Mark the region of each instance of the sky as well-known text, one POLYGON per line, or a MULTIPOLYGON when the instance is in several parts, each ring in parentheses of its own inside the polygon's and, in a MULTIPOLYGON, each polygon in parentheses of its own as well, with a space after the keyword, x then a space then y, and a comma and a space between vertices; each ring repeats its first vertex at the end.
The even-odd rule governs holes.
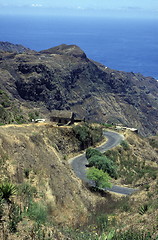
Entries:
POLYGON ((113 16, 124 17, 122 16, 129 17, 143 17, 158 18, 158 0, 0 0, 0 15, 18 14, 35 15, 60 15, 95 16, 113 16))

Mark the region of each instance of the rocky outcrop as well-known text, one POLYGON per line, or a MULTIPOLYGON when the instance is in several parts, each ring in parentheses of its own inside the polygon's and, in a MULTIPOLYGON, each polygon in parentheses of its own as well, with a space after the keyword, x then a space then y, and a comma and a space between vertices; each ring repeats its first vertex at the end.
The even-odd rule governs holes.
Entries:
POLYGON ((3 90, 7 91, 12 100, 16 98, 20 103, 28 106, 45 107, 46 113, 53 109, 59 110, 64 109, 74 111, 81 117, 86 117, 87 120, 97 122, 112 122, 121 123, 126 126, 131 127, 138 128, 140 133, 144 135, 151 134, 155 134, 158 130, 158 83, 153 77, 145 77, 140 74, 122 72, 110 69, 101 64, 95 62, 87 58, 86 54, 78 47, 74 45, 63 45, 39 52, 33 52, 29 54, 7 53, 0 53, 0 85, 3 90))
POLYGON ((35 52, 31 50, 30 49, 23 46, 19 44, 14 44, 7 42, 0 42, 0 52, 10 52, 14 53, 12 52, 17 53, 26 53, 35 52))

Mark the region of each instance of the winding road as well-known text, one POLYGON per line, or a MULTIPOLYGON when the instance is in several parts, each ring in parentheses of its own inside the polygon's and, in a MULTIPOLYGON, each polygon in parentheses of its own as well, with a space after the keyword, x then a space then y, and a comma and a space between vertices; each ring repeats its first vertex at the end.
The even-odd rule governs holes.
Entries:
MULTIPOLYGON (((86 174, 86 164, 88 164, 87 160, 84 153, 68 160, 71 166, 77 177, 84 181, 85 182, 89 183, 90 185, 94 185, 87 179, 86 174)), ((121 135, 117 133, 109 131, 104 131, 103 133, 104 135, 107 139, 107 141, 100 146, 95 148, 102 152, 102 153, 120 144, 120 142, 124 139, 123 135, 121 135)), ((112 188, 108 189, 106 187, 106 190, 120 194, 127 195, 129 195, 136 191, 136 189, 135 189, 124 187, 113 185, 112 188)))

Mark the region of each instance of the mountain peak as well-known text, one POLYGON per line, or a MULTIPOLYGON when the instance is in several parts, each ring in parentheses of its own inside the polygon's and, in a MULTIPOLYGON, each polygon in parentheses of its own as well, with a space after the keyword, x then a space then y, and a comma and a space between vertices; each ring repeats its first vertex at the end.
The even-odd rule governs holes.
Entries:
POLYGON ((83 58, 87 58, 86 55, 83 50, 81 50, 78 46, 74 45, 61 44, 61 45, 51 48, 50 48, 46 50, 40 51, 40 53, 52 54, 56 54, 65 55, 77 57, 83 58))

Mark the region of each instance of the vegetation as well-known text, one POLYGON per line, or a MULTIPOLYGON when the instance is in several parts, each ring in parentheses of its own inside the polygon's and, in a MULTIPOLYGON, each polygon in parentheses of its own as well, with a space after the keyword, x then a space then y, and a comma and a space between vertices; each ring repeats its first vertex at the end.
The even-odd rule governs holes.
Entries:
POLYGON ((108 173, 112 178, 117 178, 117 173, 116 166, 114 162, 108 158, 103 154, 97 150, 92 148, 88 148, 86 152, 86 156, 88 161, 88 165, 89 167, 93 167, 93 166, 99 169, 99 170, 103 170, 103 171, 108 173))
POLYGON ((106 123, 102 123, 102 126, 105 128, 115 128, 117 126, 114 124, 106 123))
POLYGON ((0 123, 1 125, 6 124, 14 123, 21 124, 27 122, 27 120, 23 115, 21 111, 17 105, 10 99, 6 92, 0 89, 0 123))
POLYGON ((98 142, 102 140, 103 135, 102 132, 102 128, 97 126, 93 127, 93 126, 87 123, 83 123, 85 124, 74 126, 73 129, 74 133, 76 137, 80 142, 81 148, 82 149, 88 148, 89 146, 94 145, 98 142))
POLYGON ((29 205, 25 213, 29 218, 36 221, 36 222, 42 224, 40 223, 45 223, 47 221, 48 211, 47 213, 47 208, 44 203, 40 202, 38 202, 30 201, 29 205))
MULTIPOLYGON (((60 147, 65 144, 61 142, 65 129, 63 128, 61 134, 61 139, 53 141, 54 135, 60 130, 56 128, 55 134, 50 129, 42 128, 42 135, 38 131, 36 125, 32 127, 36 129, 28 133, 27 140, 30 145, 29 154, 20 161, 16 161, 16 157, 20 158, 20 153, 18 156, 18 143, 20 151, 25 148, 25 155, 29 147, 24 141, 24 137, 21 130, 14 143, 10 135, 8 143, 5 135, 1 134, 2 143, 0 147, 0 153, 1 179, 11 179, 19 183, 15 185, 9 181, 0 183, 6 188, 1 187, 0 202, 0 239, 35 240, 50 240, 54 239, 71 240, 126 240, 158 240, 157 228, 158 220, 158 183, 156 163, 152 166, 152 161, 148 162, 149 155, 142 155, 150 149, 154 151, 144 140, 137 142, 142 146, 141 159, 139 156, 139 149, 136 142, 128 139, 119 146, 103 154, 93 148, 89 148, 86 152, 87 158, 92 167, 88 169, 87 174, 90 181, 93 181, 95 186, 101 188, 110 187, 111 179, 106 171, 115 168, 118 178, 115 182, 138 184, 140 190, 131 196, 122 197, 102 190, 90 192, 82 185, 78 191, 77 184, 71 185, 70 175, 64 175, 67 166, 66 159, 63 163, 58 164, 55 160, 55 156, 52 154, 49 162, 49 147, 54 150, 54 145, 58 146, 56 153, 60 152, 60 147), (16 166, 22 167, 19 171, 22 176, 21 181, 17 181, 16 166), (15 145, 15 158, 10 157, 14 150, 9 151, 10 142, 15 145), (47 129, 52 138, 47 138, 47 143, 52 145, 45 145, 45 132, 47 129), (34 151, 34 167, 30 159, 32 152, 32 148, 34 151), (77 208, 77 212, 73 215, 71 210, 77 208), (42 167, 38 169, 38 157, 42 167), (98 168, 93 166, 95 161, 98 168), (72 189, 77 193, 73 195, 72 189), (2 150, 2 145, 7 146, 2 150), (4 195, 6 191, 10 195, 4 195), (60 171, 62 172, 61 177, 59 177, 60 171), (58 206, 60 212, 56 211, 58 206), (46 152, 41 151, 46 148, 46 152), (83 198, 81 203, 79 198, 83 198), (49 165, 46 166, 47 160, 49 165), (16 190, 13 192, 14 186, 16 190), (35 135, 35 138, 30 136, 35 135)), ((66 128, 68 139, 72 136, 70 133, 71 129, 66 128)), ((11 128, 4 128, 6 133, 7 130, 11 133, 11 128)), ((63 157, 68 155, 64 148, 63 157)), ((150 159, 156 159, 156 154, 150 159)), ((66 137, 66 143, 70 142, 66 137)), ((67 143, 66 147, 71 149, 67 143)), ((18 129, 22 129, 21 125, 18 129)))
POLYGON ((9 212, 9 228, 10 232, 14 232, 14 234, 17 230, 17 226, 18 224, 22 219, 22 213, 21 209, 17 204, 13 203, 12 202, 9 212))
MULTIPOLYGON (((81 240, 79 239, 88 240, 157 240, 158 236, 158 234, 155 235, 154 231, 150 232, 146 231, 141 231, 133 229, 129 229, 129 230, 123 232, 123 231, 116 232, 113 228, 110 229, 106 232, 102 231, 99 235, 97 232, 95 226, 92 231, 92 229, 91 229, 83 231, 79 229, 73 230, 75 229, 66 229, 64 233, 67 237, 68 239, 75 240, 81 240)), ((66 239, 65 237, 64 239, 66 239)))
POLYGON ((95 187, 100 188, 110 188, 111 186, 110 180, 111 180, 110 176, 105 172, 94 167, 93 167, 87 170, 87 177, 88 179, 93 181, 95 185, 95 187))
POLYGON ((117 174, 118 178, 121 178, 121 182, 124 184, 134 184, 138 181, 146 179, 146 181, 149 181, 149 179, 156 179, 157 177, 158 172, 157 171, 157 167, 148 163, 147 159, 144 159, 140 161, 132 150, 128 142, 126 141, 122 141, 121 146, 116 148, 115 150, 109 150, 104 153, 105 156, 112 161, 117 165, 117 174))
POLYGON ((139 231, 131 230, 129 230, 125 232, 119 232, 114 234, 114 236, 110 239, 113 240, 128 240, 126 239, 131 240, 149 240, 153 239, 152 236, 153 235, 149 232, 139 231))
POLYGON ((149 144, 154 148, 158 149, 158 136, 156 136, 148 138, 149 144))
POLYGON ((94 156, 103 156, 103 154, 98 150, 94 148, 91 148, 91 147, 87 149, 86 152, 86 158, 88 159, 94 156))
POLYGON ((127 141, 123 140, 120 145, 122 146, 125 151, 129 150, 130 149, 128 144, 127 141))
POLYGON ((9 97, 6 92, 1 89, 0 90, 0 125, 7 124, 15 123, 17 124, 21 124, 29 122, 33 119, 39 118, 39 112, 37 111, 32 111, 28 113, 28 118, 24 116, 23 112, 20 109, 9 97))
POLYGON ((39 112, 37 111, 33 112, 30 112, 28 113, 29 121, 35 120, 35 119, 39 118, 39 112))
POLYGON ((18 186, 18 190, 17 194, 20 196, 22 201, 23 201, 25 208, 29 208, 28 207, 30 203, 37 194, 37 189, 33 186, 28 183, 24 183, 26 182, 23 183, 18 186))
POLYGON ((7 182, 3 182, 5 183, 1 183, 0 186, 0 194, 1 198, 5 200, 5 201, 9 203, 11 202, 10 198, 16 193, 16 186, 14 184, 7 182))
MULTIPOLYGON (((36 222, 34 223, 40 224, 44 224, 47 220, 48 213, 47 208, 47 206, 43 203, 45 202, 36 202, 33 200, 35 196, 35 192, 37 194, 36 188, 26 183, 23 183, 18 186, 12 185, 14 184, 7 182, 3 182, 0 186, 0 221, 5 221, 7 225, 3 227, 3 233, 8 231, 12 233, 16 233, 17 231, 18 223, 23 220, 27 218, 32 220, 36 222), (21 204, 19 205, 20 204, 14 201, 17 200, 17 196, 21 198, 21 204), (11 200, 11 196, 12 196, 15 195, 15 199, 11 200), (7 212, 6 210, 6 204, 8 204, 7 212)), ((4 233, 2 237, 6 237, 4 233)))

